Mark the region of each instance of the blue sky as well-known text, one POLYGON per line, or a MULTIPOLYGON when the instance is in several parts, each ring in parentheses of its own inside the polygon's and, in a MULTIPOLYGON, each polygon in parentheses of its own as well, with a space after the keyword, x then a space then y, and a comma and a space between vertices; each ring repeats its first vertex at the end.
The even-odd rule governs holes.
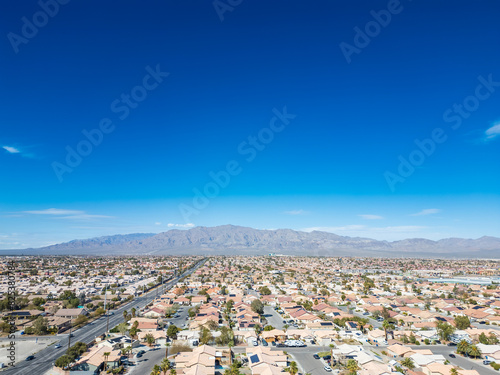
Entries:
POLYGON ((337 1, 232 1, 131 1, 117 5, 93 1, 41 1, 12 2, 0 12, 1 43, 0 108, 0 249, 34 247, 92 236, 231 224, 263 228, 321 229, 344 235, 384 239, 500 236, 500 49, 499 3, 495 1, 337 1))

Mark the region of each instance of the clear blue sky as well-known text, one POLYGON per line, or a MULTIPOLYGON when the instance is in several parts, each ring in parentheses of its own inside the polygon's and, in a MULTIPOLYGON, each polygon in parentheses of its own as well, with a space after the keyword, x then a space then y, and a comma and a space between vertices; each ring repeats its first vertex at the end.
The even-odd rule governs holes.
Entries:
POLYGON ((108 234, 164 231, 170 228, 232 224, 261 228, 324 229, 338 234, 386 239, 500 236, 500 30, 498 1, 381 1, 243 1, 232 7, 226 0, 212 1, 142 1, 110 2, 67 0, 42 8, 38 2, 23 0, 1 5, 0 80, 0 249, 22 248, 108 234), (215 187, 209 174, 229 169, 232 174, 215 187), (84 131, 95 135, 92 151, 84 131), (434 138, 424 144, 425 154, 414 141, 434 138), (84 154, 68 158, 68 149, 84 154), (211 198, 196 198, 196 189, 211 198))

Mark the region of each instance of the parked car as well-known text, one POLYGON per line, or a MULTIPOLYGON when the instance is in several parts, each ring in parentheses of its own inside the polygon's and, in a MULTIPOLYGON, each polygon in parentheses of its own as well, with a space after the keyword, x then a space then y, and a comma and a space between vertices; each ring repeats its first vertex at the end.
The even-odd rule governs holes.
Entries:
POLYGON ((320 359, 319 355, 317 354, 313 354, 313 358, 316 359, 320 359))
POLYGON ((29 361, 34 359, 35 357, 33 355, 29 355, 31 356, 26 357, 25 361, 29 361))
POLYGON ((282 343, 278 343, 277 342, 276 347, 284 347, 286 346, 282 343))
POLYGON ((323 359, 328 360, 332 359, 331 358, 331 355, 327 355, 323 357, 323 359))
POLYGON ((363 315, 365 315, 365 316, 370 314, 368 313, 370 312, 364 312, 363 315))
POLYGON ((333 369, 329 366, 324 366, 324 370, 328 372, 331 372, 332 370, 333 369))
POLYGON ((448 355, 450 356, 448 357, 455 358, 456 358, 456 355, 452 353, 448 355))
POLYGON ((457 346, 457 344, 452 342, 451 342, 446 345, 448 346, 457 346))
POLYGON ((483 363, 485 365, 490 365, 491 363, 492 362, 488 360, 484 360, 483 363))
POLYGON ((57 344, 53 347, 56 349, 58 349, 62 347, 62 345, 61 344, 57 344))

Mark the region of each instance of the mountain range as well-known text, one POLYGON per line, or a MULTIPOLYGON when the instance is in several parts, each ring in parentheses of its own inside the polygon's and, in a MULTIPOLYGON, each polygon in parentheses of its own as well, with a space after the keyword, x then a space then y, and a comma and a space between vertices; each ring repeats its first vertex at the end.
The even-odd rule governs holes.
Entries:
POLYGON ((261 255, 271 253, 290 255, 325 256, 353 256, 443 258, 500 258, 500 238, 484 236, 477 239, 449 238, 436 241, 420 238, 414 238, 390 242, 367 238, 340 236, 332 233, 319 231, 305 232, 288 229, 266 230, 230 225, 212 227, 197 227, 187 230, 174 229, 160 233, 142 233, 106 236, 63 243, 40 248, 32 248, 20 250, 3 250, 2 254, 23 255, 185 255, 193 254, 212 255, 261 255))

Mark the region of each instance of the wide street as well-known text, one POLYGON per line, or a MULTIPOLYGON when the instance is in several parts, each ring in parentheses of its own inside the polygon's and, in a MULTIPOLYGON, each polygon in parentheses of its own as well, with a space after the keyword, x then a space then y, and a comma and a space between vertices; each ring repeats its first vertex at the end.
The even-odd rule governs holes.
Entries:
MULTIPOLYGON (((104 316, 91 323, 71 333, 75 336, 71 338, 71 345, 79 341, 89 343, 106 331, 107 320, 109 317, 109 330, 123 321, 123 310, 129 311, 133 308, 140 309, 152 301, 156 296, 157 291, 154 289, 138 297, 117 309, 112 311, 113 315, 104 316)), ((25 361, 21 358, 15 358, 20 361, 15 366, 3 371, 7 374, 18 375, 36 375, 43 374, 51 368, 54 361, 59 357, 63 355, 68 347, 68 333, 55 336, 60 339, 61 348, 55 350, 54 346, 50 346, 35 354, 35 359, 29 361, 25 361)), ((204 259, 181 275, 165 283, 165 288, 170 288, 182 277, 189 275, 203 264, 204 259)))

